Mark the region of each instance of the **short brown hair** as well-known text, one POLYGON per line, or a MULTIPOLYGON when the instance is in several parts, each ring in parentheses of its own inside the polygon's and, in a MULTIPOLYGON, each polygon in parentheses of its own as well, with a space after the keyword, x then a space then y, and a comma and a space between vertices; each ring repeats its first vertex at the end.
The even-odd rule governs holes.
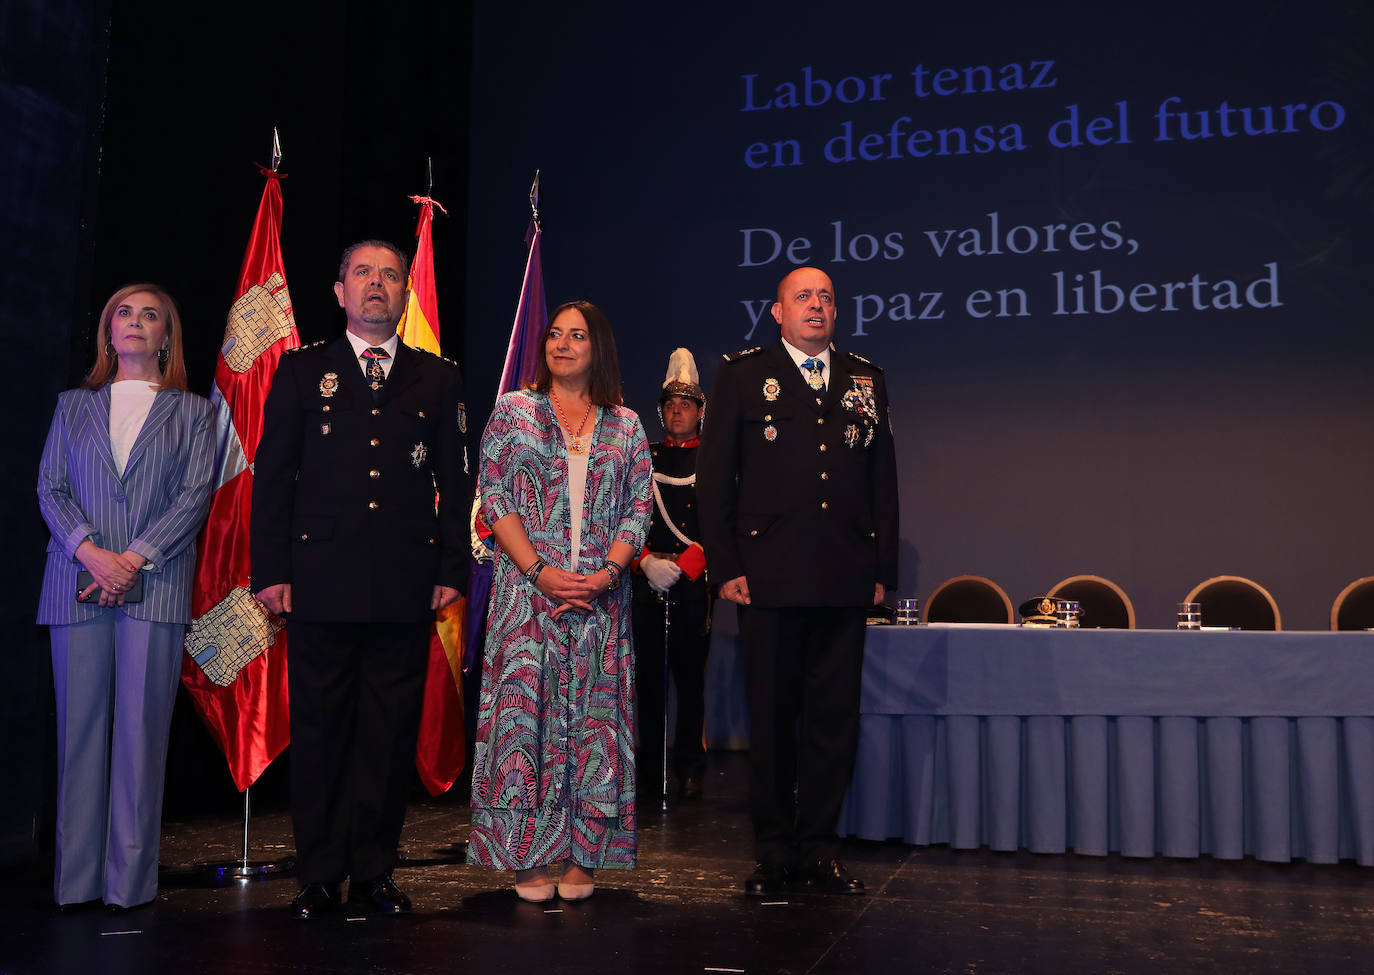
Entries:
POLYGON ((165 289, 153 283, 132 283, 119 288, 106 303, 100 315, 96 338, 96 362, 83 380, 82 387, 93 390, 99 389, 112 380, 117 373, 118 359, 113 347, 111 325, 115 311, 131 295, 140 292, 152 293, 162 305, 167 319, 168 353, 165 361, 158 362, 163 377, 158 389, 172 388, 187 390, 187 382, 180 317, 175 301, 165 289))
POLYGON ((391 251, 401 263, 402 277, 407 283, 409 279, 409 257, 406 251, 396 245, 382 239, 366 239, 352 244, 345 248, 342 254, 337 280, 343 282, 347 274, 352 256, 357 250, 366 247, 375 247, 391 251))
POLYGON ((601 310, 588 301, 580 300, 562 303, 550 313, 540 339, 538 365, 533 387, 536 391, 548 394, 552 384, 552 375, 548 365, 546 347, 550 330, 554 322, 564 310, 578 309, 586 323, 591 344, 592 360, 588 386, 589 400, 596 406, 608 407, 620 405, 623 401, 617 351, 609 321, 601 310))

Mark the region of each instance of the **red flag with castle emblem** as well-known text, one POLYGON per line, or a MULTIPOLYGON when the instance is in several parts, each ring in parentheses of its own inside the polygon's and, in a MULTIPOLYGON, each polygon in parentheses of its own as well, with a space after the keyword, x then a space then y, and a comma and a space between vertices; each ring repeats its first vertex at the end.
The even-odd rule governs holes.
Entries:
MULTIPOLYGON (((465 765, 465 736, 461 687, 461 662, 463 654, 462 624, 467 602, 461 598, 438 612, 430 637, 429 659, 416 752, 416 767, 421 779, 432 796, 448 791, 465 765)), ((440 346, 432 235, 434 206, 445 212, 438 202, 427 196, 414 196, 410 198, 420 206, 416 253, 411 265, 407 308, 397 328, 402 342, 439 355, 440 346)))
POLYGON ((196 573, 192 593, 192 624, 186 637, 181 676, 197 710, 224 753, 236 787, 242 791, 251 786, 289 742, 286 636, 281 620, 265 611, 250 592, 249 529, 254 459, 264 425, 263 408, 282 351, 299 346, 280 247, 282 196, 277 172, 264 170, 267 179, 237 283, 236 300, 229 312, 210 399, 217 412, 217 479, 207 522, 198 539, 196 573))

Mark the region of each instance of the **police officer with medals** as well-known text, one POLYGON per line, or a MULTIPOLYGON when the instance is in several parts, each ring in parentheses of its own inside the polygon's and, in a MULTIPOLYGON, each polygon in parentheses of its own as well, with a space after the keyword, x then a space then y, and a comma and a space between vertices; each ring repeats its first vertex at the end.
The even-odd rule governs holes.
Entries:
POLYGON ((271 612, 287 617, 291 740, 291 801, 300 891, 290 906, 295 917, 305 920, 340 909, 341 882, 349 879, 348 903, 376 914, 407 914, 412 906, 392 877, 412 777, 433 612, 457 599, 466 583, 468 552, 466 509, 470 496, 461 380, 455 363, 398 342, 397 326, 406 304, 407 258, 394 244, 369 239, 345 250, 334 290, 348 322, 344 336, 283 354, 265 404, 264 432, 255 457, 250 537, 253 590, 271 612))
POLYGON ((699 540, 695 469, 705 397, 691 351, 681 347, 672 353, 659 401, 659 415, 666 434, 662 442, 652 443, 654 508, 644 550, 632 566, 639 741, 636 760, 641 793, 647 801, 667 798, 663 748, 666 740, 666 666, 677 688, 677 713, 672 764, 681 799, 690 801, 702 797, 706 753, 703 746, 705 670, 709 639, 710 596, 705 571, 705 556, 699 540))
POLYGON ((895 454, 883 372, 861 357, 834 349, 835 293, 829 276, 815 267, 793 269, 780 283, 772 309, 781 337, 775 345, 726 356, 717 371, 697 465, 702 537, 710 571, 722 597, 737 604, 750 718, 750 803, 758 865, 743 885, 748 896, 769 896, 797 886, 843 895, 862 893, 865 885, 836 859, 836 822, 851 776, 857 743, 860 682, 867 613, 897 582, 898 500, 895 454))

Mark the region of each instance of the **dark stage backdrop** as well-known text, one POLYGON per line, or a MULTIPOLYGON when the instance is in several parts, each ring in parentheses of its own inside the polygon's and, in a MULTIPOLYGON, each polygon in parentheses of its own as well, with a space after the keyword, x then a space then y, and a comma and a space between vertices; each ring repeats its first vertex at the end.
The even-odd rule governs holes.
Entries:
POLYGON ((1374 17, 1356 0, 1233 3, 892 5, 803 1, 782 7, 705 1, 685 10, 647 5, 481 4, 476 14, 472 124, 467 369, 477 417, 490 408, 520 281, 528 183, 541 167, 549 303, 583 296, 603 306, 616 328, 629 403, 657 436, 653 405, 673 345, 691 346, 708 385, 720 354, 777 340, 767 309, 776 282, 793 263, 816 263, 831 272, 839 294, 838 344, 887 368, 902 478, 901 594, 926 595, 947 576, 987 574, 1019 601, 1076 572, 1111 577, 1133 597, 1141 626, 1172 626, 1175 604, 1200 580, 1224 572, 1255 578, 1276 596, 1287 628, 1325 628, 1332 599, 1350 579, 1374 573, 1374 453, 1371 449, 1371 90, 1374 17))
POLYGON ((8 444, 17 460, 0 480, 10 556, 0 565, 0 628, 5 640, 0 656, 0 778, 6 793, 0 804, 0 862, 33 852, 40 842, 51 803, 53 733, 51 680, 46 631, 34 624, 47 532, 37 512, 34 492, 37 466, 53 405, 71 370, 71 339, 84 312, 91 268, 91 213, 104 73, 107 3, 82 0, 18 0, 0 7, 0 120, 9 136, 0 160, 0 210, 5 242, 0 280, 11 299, 0 306, 0 328, 25 365, 9 371, 11 400, 6 423, 8 444))
MULTIPOLYGON (((11 371, 21 423, 12 426, 19 459, 4 482, 5 509, 14 513, 14 557, 4 561, 3 612, 8 644, 0 657, 1 775, 10 796, 0 807, 0 862, 51 847, 52 745, 51 681, 46 632, 33 624, 47 534, 33 497, 38 459, 59 390, 75 385, 92 361, 95 319, 109 293, 130 280, 152 280, 166 285, 182 307, 191 390, 207 395, 239 268, 264 181, 254 164, 268 162, 273 125, 279 127, 285 155, 283 251, 299 329, 303 342, 336 336, 344 325, 332 291, 340 249, 361 236, 381 236, 412 248, 417 211, 407 195, 425 191, 426 157, 433 158, 434 195, 449 208, 434 226, 440 313, 445 345, 455 356, 462 347, 468 90, 471 38, 468 5, 440 0, 398 0, 385 6, 354 0, 329 5, 281 4, 263 8, 153 0, 17 0, 0 6, 0 108, 11 137, 0 166, 7 249, 3 272, 10 297, 0 315, 25 364, 11 371)), ((174 719, 166 801, 168 819, 205 808, 234 809, 240 801, 219 754, 182 696, 174 719)), ((278 762, 255 791, 259 802, 284 794, 278 762)))

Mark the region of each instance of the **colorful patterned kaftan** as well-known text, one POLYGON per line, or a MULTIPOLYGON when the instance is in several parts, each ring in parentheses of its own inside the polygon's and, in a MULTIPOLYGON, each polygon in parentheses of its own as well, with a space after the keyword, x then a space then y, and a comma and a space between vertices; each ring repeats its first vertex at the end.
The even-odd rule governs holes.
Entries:
MULTIPOLYGON (((634 866, 636 853, 633 711, 634 669, 628 585, 606 593, 596 601, 595 613, 569 612, 553 622, 554 603, 527 582, 509 557, 498 549, 492 584, 475 746, 468 862, 503 869, 525 869, 570 859, 588 868, 634 866)), ((514 511, 536 551, 549 565, 590 574, 603 566, 613 542, 622 541, 640 551, 651 511, 651 458, 638 415, 622 407, 598 408, 589 454, 578 563, 569 565, 570 525, 567 452, 547 394, 519 390, 501 397, 482 438, 479 477, 482 516, 491 524, 514 511)))

